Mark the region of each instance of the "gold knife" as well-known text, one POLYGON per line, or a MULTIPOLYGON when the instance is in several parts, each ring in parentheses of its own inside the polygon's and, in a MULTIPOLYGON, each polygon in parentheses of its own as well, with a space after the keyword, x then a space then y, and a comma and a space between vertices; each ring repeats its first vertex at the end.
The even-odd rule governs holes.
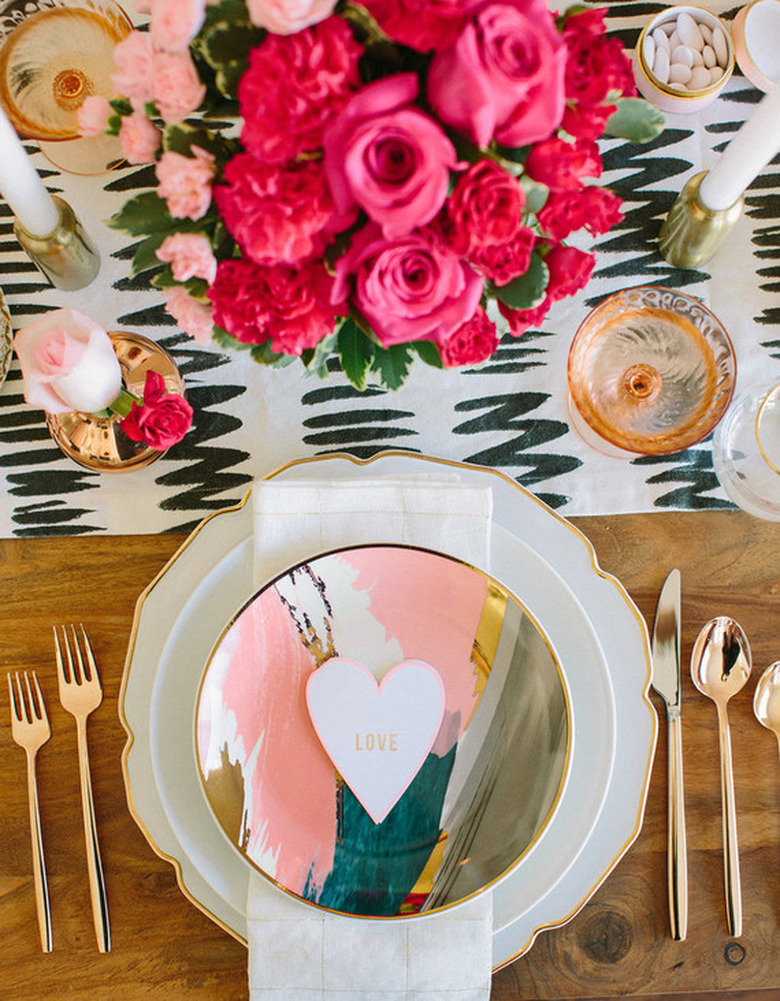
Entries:
POLYGON ((680 659, 680 609, 681 579, 679 570, 673 569, 666 578, 659 597, 653 632, 652 651, 652 686, 666 702, 668 725, 668 882, 671 937, 677 941, 686 938, 688 909, 686 833, 684 807, 681 722, 680 659))

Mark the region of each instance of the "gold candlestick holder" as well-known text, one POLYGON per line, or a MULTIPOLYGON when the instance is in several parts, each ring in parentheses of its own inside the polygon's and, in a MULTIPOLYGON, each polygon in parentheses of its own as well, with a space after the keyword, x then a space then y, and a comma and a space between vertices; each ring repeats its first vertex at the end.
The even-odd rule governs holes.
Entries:
POLYGON ((100 269, 100 256, 70 205, 60 197, 53 194, 52 198, 59 212, 59 222, 54 231, 46 236, 38 236, 29 232, 16 220, 14 226, 15 236, 29 257, 52 285, 63 290, 77 290, 90 284, 100 269))
POLYGON ((713 210, 704 205, 699 196, 701 184, 707 172, 703 171, 690 178, 668 214, 662 226, 659 237, 659 249, 662 256, 676 268, 693 269, 706 262, 715 254, 742 214, 744 203, 742 195, 732 206, 724 210, 713 210))

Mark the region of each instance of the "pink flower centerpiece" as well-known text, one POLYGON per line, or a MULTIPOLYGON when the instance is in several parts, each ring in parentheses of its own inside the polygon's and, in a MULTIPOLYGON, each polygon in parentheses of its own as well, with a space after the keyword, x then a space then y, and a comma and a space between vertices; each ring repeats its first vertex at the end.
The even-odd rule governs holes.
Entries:
MULTIPOLYGON (((135 31, 117 47, 116 88, 124 96, 112 102, 107 127, 122 138, 130 163, 153 163, 158 187, 129 200, 112 223, 140 240, 133 267, 168 294, 167 308, 181 328, 202 343, 211 337, 222 346, 247 347, 258 362, 282 366, 297 356, 309 370, 325 374, 334 356, 353 385, 363 389, 369 377, 394 389, 407 375, 413 354, 435 367, 474 365, 492 356, 503 333, 516 337, 541 324, 552 303, 583 288, 593 272, 594 254, 565 244, 576 230, 601 235, 622 219, 619 198, 596 183, 603 169, 597 141, 605 132, 640 141, 658 134, 664 120, 636 96, 630 66, 619 41, 606 36, 603 10, 578 7, 554 16, 544 0, 366 0, 361 4, 326 0, 142 0, 151 17, 149 32, 135 31), (240 137, 231 132, 230 115, 239 117, 240 137)), ((107 112, 85 103, 83 128, 94 131, 107 112)))

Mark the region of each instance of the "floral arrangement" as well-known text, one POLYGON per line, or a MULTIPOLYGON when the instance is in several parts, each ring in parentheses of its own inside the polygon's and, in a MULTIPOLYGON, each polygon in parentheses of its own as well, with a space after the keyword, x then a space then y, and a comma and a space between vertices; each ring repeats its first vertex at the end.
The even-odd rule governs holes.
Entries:
POLYGON ((596 139, 607 133, 639 141, 659 133, 664 119, 636 96, 630 65, 619 41, 606 36, 603 10, 579 6, 555 16, 541 0, 284 0, 137 0, 138 9, 150 14, 149 31, 134 31, 115 48, 117 99, 88 98, 80 112, 83 133, 118 133, 130 164, 153 164, 156 188, 128 200, 111 224, 139 238, 132 269, 166 292, 166 310, 197 341, 247 349, 258 362, 281 366, 299 358, 307 369, 324 374, 334 354, 351 383, 363 389, 369 377, 392 389, 402 383, 415 356, 436 367, 474 365, 492 356, 504 331, 515 337, 541 324, 552 303, 585 287, 594 267, 594 254, 565 243, 572 233, 603 234, 622 219, 619 197, 595 183, 603 169, 596 139))
POLYGON ((79 411, 103 419, 119 419, 121 429, 132 441, 141 442, 158 451, 164 451, 180 441, 192 424, 193 412, 189 403, 179 394, 167 392, 163 377, 152 370, 146 372, 143 399, 123 387, 122 371, 108 333, 86 315, 72 309, 58 309, 49 312, 20 328, 13 339, 22 371, 25 399, 30 405, 40 407, 51 414, 79 411))

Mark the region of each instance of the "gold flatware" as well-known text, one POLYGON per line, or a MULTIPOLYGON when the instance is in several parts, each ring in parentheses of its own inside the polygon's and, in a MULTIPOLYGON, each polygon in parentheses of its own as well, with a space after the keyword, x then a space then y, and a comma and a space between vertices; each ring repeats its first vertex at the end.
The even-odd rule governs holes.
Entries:
POLYGON ((8 678, 13 740, 26 751, 28 795, 36 910, 42 950, 49 953, 52 949, 52 928, 39 808, 36 772, 36 759, 38 750, 50 738, 50 728, 42 695, 36 674, 32 673, 32 686, 28 672, 15 672, 15 683, 9 672, 8 678))
POLYGON ((94 806, 87 739, 87 718, 102 702, 102 690, 94 657, 84 627, 80 625, 80 636, 74 625, 70 627, 71 638, 63 625, 60 633, 54 627, 54 634, 60 698, 63 707, 75 717, 77 728, 80 784, 89 883, 94 927, 99 951, 103 953, 110 951, 111 946, 108 908, 94 806))
POLYGON ((751 674, 752 661, 748 640, 739 624, 729 617, 722 616, 712 620, 702 628, 695 642, 691 658, 691 676, 697 689, 715 702, 718 716, 721 769, 722 813, 724 848, 724 871, 728 928, 731 935, 739 937, 742 930, 741 886, 730 731, 727 713, 727 702, 743 688, 751 674))
POLYGON ((776 661, 765 670, 759 679, 754 694, 753 706, 755 716, 759 722, 776 736, 780 749, 780 661, 776 661))
POLYGON ((685 940, 687 932, 688 904, 686 831, 684 807, 682 741, 681 729, 680 646, 681 578, 679 570, 673 569, 666 578, 659 597, 653 632, 652 649, 652 685, 666 703, 668 727, 668 887, 671 937, 676 940, 685 940))

